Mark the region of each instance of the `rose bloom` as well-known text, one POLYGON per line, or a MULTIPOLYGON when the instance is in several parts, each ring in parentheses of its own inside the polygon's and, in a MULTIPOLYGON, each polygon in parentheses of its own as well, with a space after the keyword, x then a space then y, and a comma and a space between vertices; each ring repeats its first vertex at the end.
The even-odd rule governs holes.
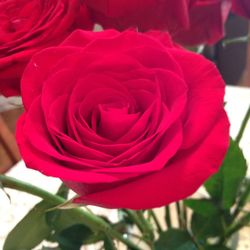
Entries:
POLYGON ((235 13, 241 16, 245 17, 249 19, 250 17, 250 1, 248 0, 232 0, 233 4, 232 8, 235 13))
POLYGON ((20 77, 31 56, 38 51, 49 46, 56 45, 63 41, 75 28, 92 28, 92 24, 88 15, 87 9, 82 3, 81 8, 79 0, 60 0, 56 1, 34 0, 1 0, 0 3, 0 93, 8 96, 20 94, 20 77))
POLYGON ((23 159, 28 167, 38 170, 46 175, 60 178, 80 196, 74 202, 113 208, 145 209, 165 205, 191 195, 208 177, 216 172, 221 164, 229 145, 229 123, 223 107, 223 101, 225 85, 214 64, 199 55, 174 46, 168 34, 154 32, 141 34, 131 30, 120 33, 114 30, 100 32, 78 31, 73 32, 60 46, 46 49, 36 54, 27 66, 22 79, 22 94, 25 110, 18 123, 17 130, 17 139, 23 159))
POLYGON ((190 25, 188 29, 180 29, 174 34, 174 38, 177 42, 182 44, 191 46, 199 44, 213 44, 220 40, 224 35, 224 27, 230 11, 231 9, 231 0, 196 0, 195 4, 190 8, 189 15, 190 25))
POLYGON ((86 0, 86 4, 89 8, 91 12, 93 18, 96 22, 101 24, 105 28, 115 28, 119 30, 123 30, 132 27, 137 27, 141 31, 146 31, 150 29, 166 29, 169 31, 175 32, 178 29, 183 28, 187 28, 189 24, 189 16, 188 11, 192 4, 196 0, 179 0, 177 1, 169 0, 120 0, 86 0))
POLYGON ((86 3, 90 10, 94 21, 101 24, 105 28, 113 27, 117 29, 122 30, 132 27, 136 27, 141 31, 146 31, 152 29, 168 30, 172 35, 174 40, 181 44, 190 46, 202 44, 212 44, 221 39, 224 35, 224 26, 231 8, 231 0, 181 0, 176 1, 170 0, 148 0, 144 1, 136 0, 126 0, 122 1, 112 0, 87 0, 86 3))

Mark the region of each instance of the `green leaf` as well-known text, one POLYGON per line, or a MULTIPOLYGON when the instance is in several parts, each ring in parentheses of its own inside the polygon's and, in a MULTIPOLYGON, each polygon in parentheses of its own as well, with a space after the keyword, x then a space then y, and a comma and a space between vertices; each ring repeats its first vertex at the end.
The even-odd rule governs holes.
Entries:
POLYGON ((68 209, 66 210, 55 210, 51 211, 46 214, 46 220, 49 226, 53 229, 54 233, 50 239, 51 240, 56 241, 60 240, 62 246, 63 245, 69 246, 67 245, 79 246, 74 242, 72 243, 65 233, 68 229, 70 233, 71 232, 75 230, 75 228, 81 228, 80 236, 76 236, 81 240, 81 245, 95 243, 103 240, 103 236, 100 232, 96 233, 92 232, 88 227, 83 224, 80 223, 79 218, 76 213, 72 213, 72 209, 68 209), (82 235, 82 231, 83 233, 85 235, 82 235))
POLYGON ((110 237, 109 239, 108 235, 106 238, 105 236, 104 245, 104 249, 107 250, 117 250, 117 249, 114 243, 110 237))
POLYGON ((4 244, 3 250, 15 250, 20 249, 29 250, 34 248, 46 238, 50 235, 51 231, 50 227, 47 225, 45 217, 46 210, 52 207, 52 205, 42 201, 35 206, 16 226, 9 234, 4 244))
POLYGON ((213 199, 220 203, 224 209, 229 209, 234 205, 241 183, 246 175, 247 167, 246 161, 242 152, 238 145, 235 141, 231 140, 230 147, 222 165, 218 173, 211 177, 205 184, 206 189, 213 199))
POLYGON ((76 224, 64 230, 58 235, 56 237, 57 240, 61 249, 62 250, 79 250, 80 248, 83 244, 84 240, 86 240, 93 234, 92 231, 85 226, 81 224, 76 224))
POLYGON ((193 213, 191 222, 191 226, 192 232, 195 238, 200 241, 200 240, 203 241, 208 238, 211 237, 217 237, 223 234, 223 226, 221 221, 219 217, 209 216, 211 217, 206 217, 196 213, 193 213))
POLYGON ((65 199, 66 200, 67 200, 69 192, 69 188, 63 183, 62 183, 58 190, 56 194, 61 197, 65 199))
MULTIPOLYGON (((74 213, 72 213, 72 209, 68 209, 66 210, 55 210, 48 212, 47 211, 46 218, 47 224, 53 229, 58 232, 60 232, 76 224, 80 224, 78 215, 74 213)), ((86 227, 85 225, 84 227, 86 227)))
POLYGON ((193 242, 191 237, 188 233, 188 232, 176 229, 169 229, 168 231, 161 233, 159 238, 155 243, 155 249, 158 250, 197 250, 197 248, 193 242))
POLYGON ((206 199, 187 199, 189 200, 185 200, 184 203, 187 207, 191 208, 194 212, 203 216, 209 216, 219 214, 220 212, 219 208, 214 204, 212 200, 206 199))
POLYGON ((55 210, 57 211, 48 212, 46 216, 46 220, 48 224, 54 231, 53 237, 53 241, 58 240, 58 236, 60 240, 62 238, 61 237, 65 238, 64 234, 62 233, 66 230, 70 230, 70 231, 74 230, 74 226, 77 225, 81 228, 88 237, 85 239, 82 238, 83 241, 80 243, 85 244, 84 240, 87 241, 95 243, 96 242, 103 240, 103 237, 94 233, 87 227, 83 224, 79 224, 79 217, 75 214, 70 211, 72 210, 55 210))
POLYGON ((242 186, 241 195, 239 200, 239 204, 243 209, 244 205, 246 205, 249 201, 250 203, 250 179, 248 178, 246 178, 243 185, 242 186))

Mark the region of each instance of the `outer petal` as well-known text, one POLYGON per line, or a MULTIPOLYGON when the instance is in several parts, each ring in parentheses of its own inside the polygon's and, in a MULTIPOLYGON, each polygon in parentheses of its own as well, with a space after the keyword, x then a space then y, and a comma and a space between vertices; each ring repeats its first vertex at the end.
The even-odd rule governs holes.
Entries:
POLYGON ((3 57, 2 58, 0 54, 0 94, 2 94, 6 96, 11 96, 20 95, 20 77, 27 63, 27 62, 31 56, 35 51, 34 49, 28 49, 24 52, 21 52, 11 55, 3 57))
POLYGON ((128 15, 132 12, 140 10, 142 8, 150 8, 154 4, 155 0, 118 0, 120 1, 114 0, 86 0, 86 4, 90 7, 100 12, 109 17, 114 17, 114 18, 123 16, 124 15, 128 15))
POLYGON ((62 42, 61 46, 71 46, 78 47, 82 48, 86 46, 90 43, 96 40, 102 39, 106 39, 115 37, 121 34, 117 31, 113 30, 106 30, 102 32, 95 32, 95 33, 81 30, 77 30, 73 32, 62 42))
POLYGON ((191 45, 189 46, 206 43, 208 44, 212 44, 216 42, 224 36, 224 26, 231 7, 231 0, 208 0, 206 1, 202 0, 198 0, 190 10, 189 14, 190 16, 190 26, 188 30, 180 29, 175 33, 173 33, 173 38, 178 42, 185 45, 191 45))
POLYGON ((250 17, 250 1, 248 0, 232 0, 232 5, 233 3, 232 8, 233 12, 241 16, 245 17, 249 19, 250 17))
MULTIPOLYGON (((208 177, 216 172, 221 164, 227 150, 229 143, 229 123, 226 115, 223 110, 215 125, 208 135, 201 143, 185 152, 183 151, 176 155, 171 164, 168 165, 162 170, 153 174, 143 176, 132 181, 116 187, 107 189, 102 192, 93 193, 89 195, 82 196, 74 201, 78 203, 95 205, 112 208, 146 209, 157 207, 168 204, 174 201, 182 199, 192 194, 208 177)), ((82 189, 83 193, 87 189, 94 190, 96 186, 91 186, 87 187, 83 186, 81 186, 80 182, 77 188, 78 193, 82 189)))
POLYGON ((44 50, 36 54, 31 60, 25 70, 21 82, 22 96, 24 105, 27 110, 31 104, 41 92, 43 86, 43 82, 45 81, 53 67, 62 60, 62 58, 70 54, 77 53, 79 50, 73 47, 53 47, 44 50))
POLYGON ((45 127, 41 109, 38 105, 39 100, 37 99, 31 108, 32 114, 23 114, 19 120, 17 126, 17 142, 23 158, 29 168, 35 169, 46 175, 52 176, 68 180, 69 179, 73 181, 84 181, 88 183, 94 183, 102 181, 107 182, 105 183, 111 182, 113 183, 124 179, 124 177, 128 178, 134 177, 134 175, 126 174, 121 177, 114 174, 96 173, 89 170, 89 167, 93 168, 93 166, 98 167, 98 160, 89 161, 67 156, 61 154, 53 147, 53 143, 45 127), (38 149, 35 144, 40 144, 38 149), (27 119, 27 115, 29 115, 31 119, 27 119))
POLYGON ((217 119, 217 118, 224 106, 224 100, 225 84, 215 65, 200 55, 179 49, 172 49, 171 53, 182 68, 184 74, 184 78, 189 88, 188 95, 188 101, 186 113, 184 117, 184 139, 182 147, 186 148, 190 147, 198 142, 209 133, 217 119))
POLYGON ((191 5, 192 1, 190 0, 180 0, 176 1, 170 0, 149 0, 145 1, 133 0, 122 1, 120 5, 120 1, 104 0, 99 2, 90 0, 86 3, 90 8, 92 12, 93 19, 102 25, 106 28, 115 28, 121 30, 126 29, 130 27, 137 27, 141 30, 145 31, 151 29, 164 29, 170 30, 175 32, 177 27, 180 28, 187 28, 189 24, 188 10, 191 5))
POLYGON ((67 35, 74 29, 79 28, 92 29, 93 25, 92 21, 90 19, 89 14, 85 5, 80 8, 80 0, 61 0, 55 1, 33 0, 4 0, 0 2, 0 35, 0 94, 3 94, 7 96, 16 95, 20 95, 20 79, 25 67, 33 55, 42 49, 52 46, 57 45, 64 40, 67 35), (78 19, 80 14, 83 15, 79 21, 78 19))

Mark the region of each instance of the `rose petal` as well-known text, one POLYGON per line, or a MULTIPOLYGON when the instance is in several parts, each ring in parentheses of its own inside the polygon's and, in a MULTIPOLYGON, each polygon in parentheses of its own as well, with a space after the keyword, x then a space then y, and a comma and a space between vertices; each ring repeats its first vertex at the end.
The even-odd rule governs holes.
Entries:
POLYGON ((70 54, 78 52, 72 47, 66 47, 62 48, 58 47, 56 48, 50 48, 46 49, 41 52, 37 53, 31 60, 25 70, 23 74, 21 85, 23 96, 22 94, 23 103, 26 109, 28 109, 34 100, 41 92, 43 86, 43 82, 47 77, 53 66, 59 62, 65 56, 70 54))
MULTIPOLYGON (((96 173, 89 171, 88 167, 97 167, 101 163, 96 160, 87 160, 83 161, 76 158, 66 156, 59 154, 51 144, 51 142, 48 133, 43 125, 44 121, 41 115, 42 111, 38 104, 40 100, 37 98, 32 105, 28 114, 30 116, 29 119, 24 115, 19 119, 17 129, 17 139, 20 151, 27 166, 41 172, 46 175, 72 181, 86 181, 86 183, 94 183, 97 181, 112 182, 117 182, 127 178, 133 177, 135 175, 126 174, 121 176, 113 174, 114 175, 96 173), (39 148, 36 146, 39 145, 39 148)), ((105 167, 105 162, 103 163, 105 167)))
POLYGON ((74 200, 75 203, 88 204, 112 208, 146 209, 163 206, 177 200, 183 199, 195 192, 200 185, 212 174, 216 172, 221 164, 229 144, 229 140, 228 133, 229 125, 227 117, 223 111, 220 116, 215 125, 206 138, 199 144, 195 147, 190 149, 174 160, 162 170, 153 174, 142 176, 132 181, 113 188, 108 185, 92 194, 84 195, 87 187, 87 189, 91 190, 92 186, 86 187, 80 183, 73 183, 69 186, 79 192, 77 193, 83 193, 81 197, 74 200), (176 185, 177 180, 180 185, 176 185), (214 153, 216 150, 216 156, 214 153))
POLYGON ((214 125, 224 106, 223 100, 225 88, 225 84, 215 65, 200 55, 176 49, 171 52, 179 63, 183 70, 185 79, 189 87, 187 108, 184 120, 184 139, 182 147, 187 148, 198 142, 207 135, 214 125), (189 70, 191 65, 196 70, 189 70))

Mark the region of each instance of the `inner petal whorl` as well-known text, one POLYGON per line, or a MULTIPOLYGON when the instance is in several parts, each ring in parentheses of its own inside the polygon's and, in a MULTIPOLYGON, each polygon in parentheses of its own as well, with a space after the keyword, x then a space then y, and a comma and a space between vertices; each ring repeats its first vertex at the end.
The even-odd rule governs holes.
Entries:
POLYGON ((112 140, 116 140, 126 133, 139 118, 140 117, 140 113, 129 114, 128 109, 129 111, 128 106, 119 107, 115 107, 112 105, 99 105, 99 110, 100 120, 99 125, 97 129, 97 133, 103 136, 112 140))

